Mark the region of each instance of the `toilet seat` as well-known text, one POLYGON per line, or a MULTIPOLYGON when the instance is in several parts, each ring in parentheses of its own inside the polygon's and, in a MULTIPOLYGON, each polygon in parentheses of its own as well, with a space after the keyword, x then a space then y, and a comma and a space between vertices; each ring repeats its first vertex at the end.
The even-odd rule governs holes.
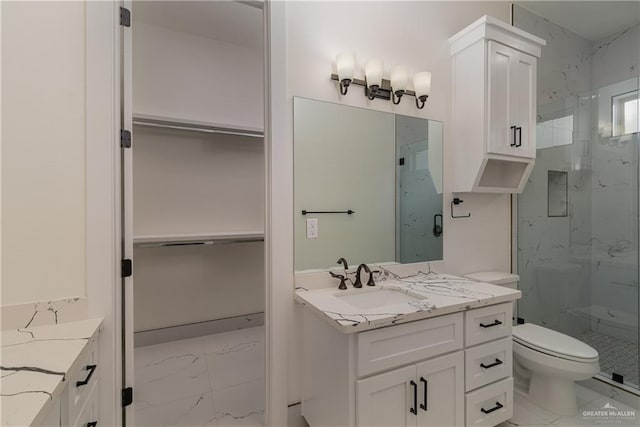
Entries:
POLYGON ((598 360, 598 352, 590 346, 572 337, 534 324, 517 325, 513 329, 513 340, 518 343, 531 349, 548 355, 577 362, 590 363, 594 362, 598 360))

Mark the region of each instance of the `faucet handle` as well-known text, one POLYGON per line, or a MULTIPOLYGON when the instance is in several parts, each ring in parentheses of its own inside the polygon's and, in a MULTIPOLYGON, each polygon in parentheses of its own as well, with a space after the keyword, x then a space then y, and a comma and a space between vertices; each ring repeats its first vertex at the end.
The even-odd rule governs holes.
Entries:
POLYGON ((345 276, 336 274, 330 271, 330 275, 334 278, 336 278, 340 279, 340 283, 338 288, 341 290, 346 290, 347 288, 345 280, 345 276))
POLYGON ((367 284, 367 286, 375 286, 374 278, 373 277, 374 271, 371 271, 369 277, 367 284))

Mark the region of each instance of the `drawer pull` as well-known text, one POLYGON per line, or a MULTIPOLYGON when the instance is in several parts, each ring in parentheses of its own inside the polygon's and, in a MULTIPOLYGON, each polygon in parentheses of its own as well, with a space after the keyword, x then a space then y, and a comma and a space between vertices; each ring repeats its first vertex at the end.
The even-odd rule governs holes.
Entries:
POLYGON ((95 421, 87 423, 86 427, 95 427, 99 424, 98 423, 97 421, 95 421))
POLYGON ((484 328, 488 328, 501 325, 502 323, 501 321, 497 320, 496 319, 493 323, 489 324, 480 323, 480 327, 484 328))
POLYGON ((410 408, 410 412, 415 415, 417 415, 417 383, 412 380, 411 379, 410 384, 413 388, 413 406, 414 407, 410 408))
POLYGON ((88 384, 97 367, 97 365, 87 365, 86 368, 89 372, 85 380, 83 381, 77 381, 76 383, 76 387, 84 386, 84 385, 88 384))
POLYGON ((500 359, 496 358, 494 363, 488 364, 490 365, 486 365, 483 363, 481 363, 480 366, 485 369, 491 368, 499 365, 503 364, 503 360, 502 362, 500 359))
POLYGON ((424 377, 420 377, 420 381, 424 384, 424 392, 423 403, 419 407, 425 411, 429 410, 428 409, 427 403, 428 399, 428 383, 427 381, 424 377))
POLYGON ((485 413, 483 414, 488 414, 500 409, 503 408, 503 405, 498 402, 496 402, 496 406, 490 409, 486 410, 483 408, 481 408, 481 412, 485 413))

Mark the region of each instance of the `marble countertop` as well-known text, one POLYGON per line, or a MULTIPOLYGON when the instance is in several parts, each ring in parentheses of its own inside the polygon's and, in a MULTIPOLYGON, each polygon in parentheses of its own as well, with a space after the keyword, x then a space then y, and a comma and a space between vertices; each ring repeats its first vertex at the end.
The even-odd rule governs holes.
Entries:
MULTIPOLYGON (((360 289, 354 289, 349 285, 347 290, 339 290, 336 283, 335 287, 310 290, 298 287, 295 293, 296 301, 313 311, 340 331, 346 333, 353 333, 458 312, 490 305, 513 301, 521 297, 520 291, 451 275, 433 272, 420 272, 414 275, 402 277, 380 267, 376 267, 380 271, 375 277, 376 286, 372 288, 365 285, 360 289), (394 289, 414 296, 420 299, 367 310, 355 308, 337 296, 350 292, 368 292, 382 289, 394 289)), ((364 284, 369 275, 365 275, 364 284)))
POLYGON ((87 320, 13 330, 2 331, 0 348, 1 358, 0 401, 2 426, 28 426, 42 422, 53 402, 63 392, 67 375, 80 362, 80 357, 89 343, 96 339, 102 324, 102 319, 87 320))

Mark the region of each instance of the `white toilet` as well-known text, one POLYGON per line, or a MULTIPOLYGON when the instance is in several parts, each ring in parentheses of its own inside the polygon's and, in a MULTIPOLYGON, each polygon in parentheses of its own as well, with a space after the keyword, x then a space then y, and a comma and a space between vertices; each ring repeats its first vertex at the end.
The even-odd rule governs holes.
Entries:
MULTIPOLYGON (((514 376, 517 384, 523 384, 528 399, 542 408, 559 415, 575 415, 577 411, 575 381, 586 380, 600 371, 597 351, 588 345, 567 335, 533 324, 521 324, 513 327, 514 376)), ((510 273, 488 272, 481 272, 465 276, 471 279, 516 289, 519 276, 510 273)))

